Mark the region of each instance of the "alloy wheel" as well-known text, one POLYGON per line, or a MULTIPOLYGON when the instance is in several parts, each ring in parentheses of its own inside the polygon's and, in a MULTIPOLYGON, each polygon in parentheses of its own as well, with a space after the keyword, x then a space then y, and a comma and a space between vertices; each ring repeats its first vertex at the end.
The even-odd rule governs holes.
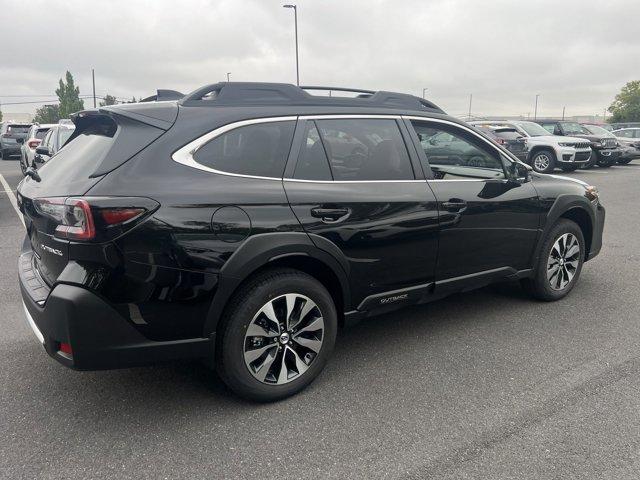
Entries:
POLYGON ((294 292, 273 298, 261 308, 252 319, 245 334, 243 351, 245 364, 253 377, 263 383, 273 385, 281 385, 297 379, 307 371, 317 357, 322 347, 325 327, 322 313, 316 303, 308 297, 294 292))
POLYGON ((549 166, 551 162, 549 156, 543 153, 541 153, 536 156, 533 163, 535 168, 540 171, 546 170, 549 166))
POLYGON ((551 249, 547 263, 547 278, 552 289, 557 290, 563 290, 573 280, 579 266, 580 258, 580 245, 576 236, 571 233, 565 233, 558 238, 551 249))

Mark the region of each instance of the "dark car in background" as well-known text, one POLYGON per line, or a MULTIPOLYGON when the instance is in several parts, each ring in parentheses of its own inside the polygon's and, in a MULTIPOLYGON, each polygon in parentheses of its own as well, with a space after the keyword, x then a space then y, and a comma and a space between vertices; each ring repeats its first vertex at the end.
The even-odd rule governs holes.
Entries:
POLYGON ((593 134, 577 122, 571 121, 551 119, 538 119, 533 120, 554 135, 568 136, 589 139, 593 153, 591 160, 584 168, 589 168, 595 165, 606 168, 616 163, 622 152, 619 147, 617 139, 609 135, 599 134, 593 134))
POLYGON ((316 96, 294 85, 226 82, 205 86, 177 101, 110 106, 81 112, 73 117, 76 130, 66 145, 34 175, 25 177, 17 189, 18 205, 25 218, 26 236, 18 263, 19 282, 27 321, 48 354, 67 367, 84 370, 116 368, 167 360, 194 358, 215 365, 222 379, 238 394, 260 402, 280 399, 300 391, 319 375, 331 355, 338 327, 407 305, 420 304, 499 281, 518 280, 537 300, 552 301, 565 297, 576 285, 584 264, 601 251, 605 213, 596 188, 578 180, 534 173, 508 151, 427 100, 402 93, 358 90, 359 98, 316 96))
POLYGON ((8 122, 3 122, 0 126, 0 158, 7 160, 13 156, 20 156, 21 152, 21 146, 27 137, 31 124, 8 122))
POLYGON ((527 163, 529 151, 526 138, 514 127, 494 125, 487 125, 483 126, 476 126, 477 129, 486 134, 490 138, 508 150, 522 162, 527 163))
POLYGON ((51 127, 46 134, 40 145, 36 147, 32 166, 35 170, 45 163, 61 149, 72 135, 75 129, 74 124, 60 123, 51 127))

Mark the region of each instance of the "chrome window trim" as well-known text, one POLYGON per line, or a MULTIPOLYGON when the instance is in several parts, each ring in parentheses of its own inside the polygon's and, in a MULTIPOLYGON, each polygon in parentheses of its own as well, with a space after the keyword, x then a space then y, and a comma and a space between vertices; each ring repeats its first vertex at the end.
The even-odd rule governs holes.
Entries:
POLYGON ((232 173, 211 168, 196 162, 193 156, 197 151, 210 141, 225 133, 238 128, 250 125, 265 123, 270 123, 288 121, 297 121, 298 116, 284 116, 280 117, 267 117, 243 120, 231 123, 217 128, 195 139, 174 152, 171 158, 176 162, 189 167, 217 174, 236 177, 266 180, 274 180, 281 181, 283 177, 277 177, 259 176, 244 174, 232 173))
POLYGON ((425 179, 403 180, 337 180, 339 181, 331 180, 311 180, 301 179, 287 178, 283 178, 284 183, 285 182, 316 183, 329 184, 358 184, 362 183, 366 184, 375 183, 424 183, 427 181, 425 179))
POLYGON ((357 119, 389 119, 398 120, 402 119, 402 115, 376 114, 323 114, 321 115, 301 115, 298 117, 302 120, 324 120, 357 119))

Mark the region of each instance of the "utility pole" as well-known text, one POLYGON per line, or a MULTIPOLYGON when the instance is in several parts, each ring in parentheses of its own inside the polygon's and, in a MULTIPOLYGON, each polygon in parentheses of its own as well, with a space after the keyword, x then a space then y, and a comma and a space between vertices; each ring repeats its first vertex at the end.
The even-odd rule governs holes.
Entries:
POLYGON ((535 99, 534 119, 535 120, 537 119, 537 115, 538 101, 539 94, 536 94, 535 99))
POLYGON ((297 5, 293 4, 287 4, 282 6, 285 8, 289 8, 293 9, 294 13, 295 33, 295 40, 296 62, 296 78, 297 80, 295 84, 299 86, 299 63, 298 40, 298 33, 297 10, 297 5))
POLYGON ((606 115, 607 109, 605 106, 603 113, 603 121, 606 121, 606 115))
POLYGON ((422 91, 422 98, 425 99, 426 99, 426 92, 427 88, 423 88, 422 91))
POLYGON ((565 108, 567 107, 563 106, 562 116, 562 120, 566 119, 565 118, 565 108))
POLYGON ((472 94, 470 94, 469 103, 468 118, 471 119, 472 103, 472 94))
POLYGON ((95 80, 95 73, 93 67, 92 70, 92 77, 93 95, 93 107, 96 108, 96 99, 95 80))
POLYGON ((230 76, 231 72, 227 72, 226 75, 227 79, 227 83, 230 82, 230 76))

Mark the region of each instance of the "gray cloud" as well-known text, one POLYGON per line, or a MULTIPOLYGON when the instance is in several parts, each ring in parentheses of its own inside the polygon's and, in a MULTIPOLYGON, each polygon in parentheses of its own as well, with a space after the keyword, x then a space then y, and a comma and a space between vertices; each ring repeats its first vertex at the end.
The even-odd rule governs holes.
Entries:
MULTIPOLYGON (((601 113, 623 84, 638 77, 640 1, 624 0, 601 2, 570 0, 431 0, 375 1, 299 0, 301 83, 321 84, 404 91, 420 95, 423 87, 428 87, 428 97, 456 116, 467 112, 469 93, 473 93, 474 114, 526 114, 532 111, 535 94, 540 93, 539 115, 559 115, 565 105, 568 115, 601 113)), ((281 8, 283 1, 267 0, 186 1, 114 0, 106 2, 73 0, 31 0, 29 10, 38 13, 39 22, 24 14, 24 6, 13 0, 0 0, 3 27, 0 33, 3 56, 0 65, 0 102, 27 101, 35 97, 16 98, 3 95, 53 95, 58 80, 68 68, 75 76, 83 95, 91 92, 90 68, 96 69, 98 95, 109 93, 120 97, 147 96, 157 88, 172 88, 184 91, 224 79, 229 70, 233 80, 295 81, 292 11, 281 8), (48 32, 34 30, 39 23, 48 27, 48 32)), ((37 105, 4 105, 3 112, 34 111, 37 105)))

